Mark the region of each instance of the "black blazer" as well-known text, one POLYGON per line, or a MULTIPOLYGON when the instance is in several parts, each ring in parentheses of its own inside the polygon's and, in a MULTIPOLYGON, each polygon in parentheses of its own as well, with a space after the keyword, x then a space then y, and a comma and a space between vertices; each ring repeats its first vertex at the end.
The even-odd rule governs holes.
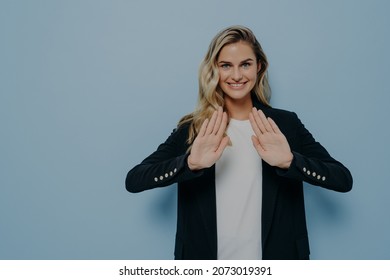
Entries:
MULTIPOLYGON (((264 106, 257 99, 253 99, 254 106, 264 111, 265 115, 273 119, 287 138, 294 156, 290 167, 287 171, 273 167, 263 161, 262 228, 262 245, 263 259, 309 259, 309 246, 305 214, 303 190, 303 181, 339 192, 348 192, 352 187, 352 177, 348 169, 330 156, 326 150, 316 141, 294 113, 264 106)), ((126 189, 130 192, 137 192, 178 183, 178 207, 177 228, 175 248, 175 259, 217 259, 217 232, 216 211, 215 166, 195 172, 189 169, 187 163, 187 147, 188 125, 184 125, 174 130, 167 140, 158 147, 156 151, 128 172, 126 180, 126 189)))

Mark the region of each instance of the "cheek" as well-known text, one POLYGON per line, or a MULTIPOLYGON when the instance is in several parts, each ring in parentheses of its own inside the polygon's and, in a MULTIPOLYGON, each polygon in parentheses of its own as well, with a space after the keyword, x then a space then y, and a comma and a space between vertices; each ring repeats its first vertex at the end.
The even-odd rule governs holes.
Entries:
POLYGON ((219 75, 219 82, 221 82, 225 79, 223 73, 220 72, 219 75))
POLYGON ((251 73, 251 79, 255 81, 257 80, 258 72, 254 71, 251 73))
POLYGON ((219 71, 219 81, 225 81, 229 76, 229 71, 219 71))
POLYGON ((219 78, 218 84, 220 88, 224 88, 225 84, 225 80, 223 76, 220 75, 219 78))
POLYGON ((226 84, 222 78, 220 77, 218 84, 219 88, 222 88, 220 89, 224 90, 226 86, 226 84))

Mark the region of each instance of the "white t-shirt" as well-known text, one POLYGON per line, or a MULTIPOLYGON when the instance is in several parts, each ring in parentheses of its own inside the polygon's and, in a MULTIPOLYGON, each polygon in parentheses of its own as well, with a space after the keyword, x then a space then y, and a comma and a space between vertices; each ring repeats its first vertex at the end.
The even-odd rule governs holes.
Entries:
POLYGON ((254 133, 248 119, 243 121, 231 119, 227 130, 227 134, 230 138, 232 145, 227 147, 216 164, 216 194, 217 216, 218 259, 262 259, 261 234, 262 175, 262 164, 261 159, 252 143, 251 137, 254 133))

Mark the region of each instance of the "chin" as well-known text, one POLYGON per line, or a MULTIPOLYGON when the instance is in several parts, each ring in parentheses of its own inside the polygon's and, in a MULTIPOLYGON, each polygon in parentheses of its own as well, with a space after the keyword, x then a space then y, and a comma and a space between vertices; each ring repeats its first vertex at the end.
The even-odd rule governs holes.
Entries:
POLYGON ((249 92, 239 92, 225 91, 225 96, 229 98, 229 99, 236 100, 240 100, 245 99, 249 97, 250 99, 251 93, 249 92))

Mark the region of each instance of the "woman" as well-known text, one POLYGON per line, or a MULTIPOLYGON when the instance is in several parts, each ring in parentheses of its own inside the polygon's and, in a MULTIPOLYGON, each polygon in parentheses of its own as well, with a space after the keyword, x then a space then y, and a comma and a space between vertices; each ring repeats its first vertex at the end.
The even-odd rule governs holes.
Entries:
POLYGON ((178 183, 178 217, 175 250, 175 259, 309 259, 309 246, 306 226, 303 191, 303 181, 339 192, 348 192, 352 187, 352 177, 347 168, 331 157, 306 129, 294 113, 272 108, 269 104, 270 92, 266 75, 268 64, 266 57, 258 41, 249 29, 241 26, 234 26, 221 31, 212 41, 199 71, 199 97, 196 110, 183 118, 167 140, 154 152, 128 173, 125 186, 131 193, 178 183))

